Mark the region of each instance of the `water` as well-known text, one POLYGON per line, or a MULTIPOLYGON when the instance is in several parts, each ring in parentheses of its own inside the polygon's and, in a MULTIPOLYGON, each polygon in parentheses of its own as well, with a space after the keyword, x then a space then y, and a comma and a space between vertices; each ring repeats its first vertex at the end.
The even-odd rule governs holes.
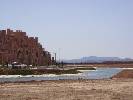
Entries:
POLYGON ((107 79, 113 76, 114 75, 115 75, 123 70, 124 69, 118 68, 98 68, 95 70, 81 70, 82 73, 76 74, 72 74, 66 75, 68 74, 58 75, 51 75, 53 74, 49 75, 29 75, 25 76, 17 75, 12 76, 14 75, 5 76, 4 74, 4 76, 0 76, 0 82, 10 82, 25 81, 29 81, 36 80, 34 81, 49 80, 57 80, 70 79, 74 80, 81 79, 107 79))
POLYGON ((83 76, 85 76, 85 78, 90 79, 105 79, 110 78, 123 70, 124 69, 118 68, 97 68, 97 70, 95 71, 87 71, 83 72, 83 76))

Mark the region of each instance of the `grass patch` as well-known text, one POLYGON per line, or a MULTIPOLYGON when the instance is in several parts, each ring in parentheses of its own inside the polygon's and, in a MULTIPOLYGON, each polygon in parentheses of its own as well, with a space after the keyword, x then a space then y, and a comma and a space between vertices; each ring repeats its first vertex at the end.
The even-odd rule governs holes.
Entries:
POLYGON ((78 71, 75 69, 65 70, 51 69, 45 69, 41 70, 43 69, 39 70, 37 69, 32 71, 36 74, 54 74, 58 75, 63 74, 77 74, 81 72, 79 71, 78 71))
POLYGON ((26 69, 21 70, 23 69, 0 69, 0 75, 30 75, 34 74, 32 70, 26 69))
POLYGON ((92 67, 90 68, 84 67, 80 67, 82 68, 76 68, 76 70, 96 70, 96 69, 92 67))
POLYGON ((58 75, 63 74, 77 74, 82 72, 78 71, 79 70, 95 70, 95 68, 76 68, 74 69, 65 70, 53 69, 0 69, 0 75, 35 75, 50 74, 54 74, 58 75))
POLYGON ((46 70, 41 70, 35 69, 37 70, 25 69, 0 69, 0 75, 36 75, 49 74, 54 74, 58 75, 63 74, 76 74, 81 72, 74 69, 66 70, 52 70, 54 69, 50 70, 52 69, 48 70, 44 69, 46 70))

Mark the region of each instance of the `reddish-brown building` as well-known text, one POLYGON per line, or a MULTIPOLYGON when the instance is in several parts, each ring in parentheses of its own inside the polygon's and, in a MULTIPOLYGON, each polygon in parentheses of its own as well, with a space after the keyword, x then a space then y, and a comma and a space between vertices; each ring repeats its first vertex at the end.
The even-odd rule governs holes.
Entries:
POLYGON ((13 30, 8 29, 6 30, 0 30, 0 64, 8 64, 6 63, 11 64, 13 62, 18 62, 23 64, 32 65, 46 65, 51 64, 51 56, 49 52, 45 51, 45 49, 41 47, 43 46, 38 42, 38 38, 36 37, 28 37, 26 34, 26 32, 22 32, 21 30, 16 30, 14 33, 13 30))

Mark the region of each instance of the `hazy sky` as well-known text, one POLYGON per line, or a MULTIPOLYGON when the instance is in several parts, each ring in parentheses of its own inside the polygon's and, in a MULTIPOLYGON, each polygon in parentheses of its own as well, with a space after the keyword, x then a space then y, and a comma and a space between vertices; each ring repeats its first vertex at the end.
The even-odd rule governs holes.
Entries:
POLYGON ((0 30, 3 29, 10 28, 14 30, 19 29, 27 32, 29 36, 35 36, 39 37, 39 40, 43 46, 47 50, 51 52, 57 52, 57 54, 61 59, 65 59, 78 58, 85 56, 108 56, 129 57, 133 57, 133 0, 0 0, 0 30))

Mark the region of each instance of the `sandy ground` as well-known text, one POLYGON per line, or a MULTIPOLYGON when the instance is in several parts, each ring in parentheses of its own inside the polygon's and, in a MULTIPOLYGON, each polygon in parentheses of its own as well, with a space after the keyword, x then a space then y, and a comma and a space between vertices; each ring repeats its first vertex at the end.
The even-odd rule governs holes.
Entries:
POLYGON ((123 64, 125 63, 121 64, 117 63, 119 64, 89 64, 75 65, 67 65, 71 67, 73 66, 77 66, 80 67, 80 66, 93 67, 101 67, 104 68, 102 67, 109 68, 107 67, 116 68, 133 68, 133 63, 129 64, 128 63, 126 64, 127 63, 123 64))
POLYGON ((117 74, 118 75, 113 76, 113 78, 133 78, 133 69, 131 70, 124 70, 117 74))
POLYGON ((97 64, 95 65, 94 63, 94 66, 99 67, 111 67, 111 68, 113 67, 116 68, 114 67, 119 68, 133 68, 133 64, 97 64))
POLYGON ((1 83, 0 86, 0 100, 133 100, 133 79, 110 79, 108 80, 67 80, 51 81, 35 82, 31 82, 21 83, 23 82, 17 83, 1 83))
POLYGON ((133 64, 95 64, 92 66, 101 67, 111 67, 111 68, 113 67, 116 68, 114 67, 119 68, 133 68, 133 64))

